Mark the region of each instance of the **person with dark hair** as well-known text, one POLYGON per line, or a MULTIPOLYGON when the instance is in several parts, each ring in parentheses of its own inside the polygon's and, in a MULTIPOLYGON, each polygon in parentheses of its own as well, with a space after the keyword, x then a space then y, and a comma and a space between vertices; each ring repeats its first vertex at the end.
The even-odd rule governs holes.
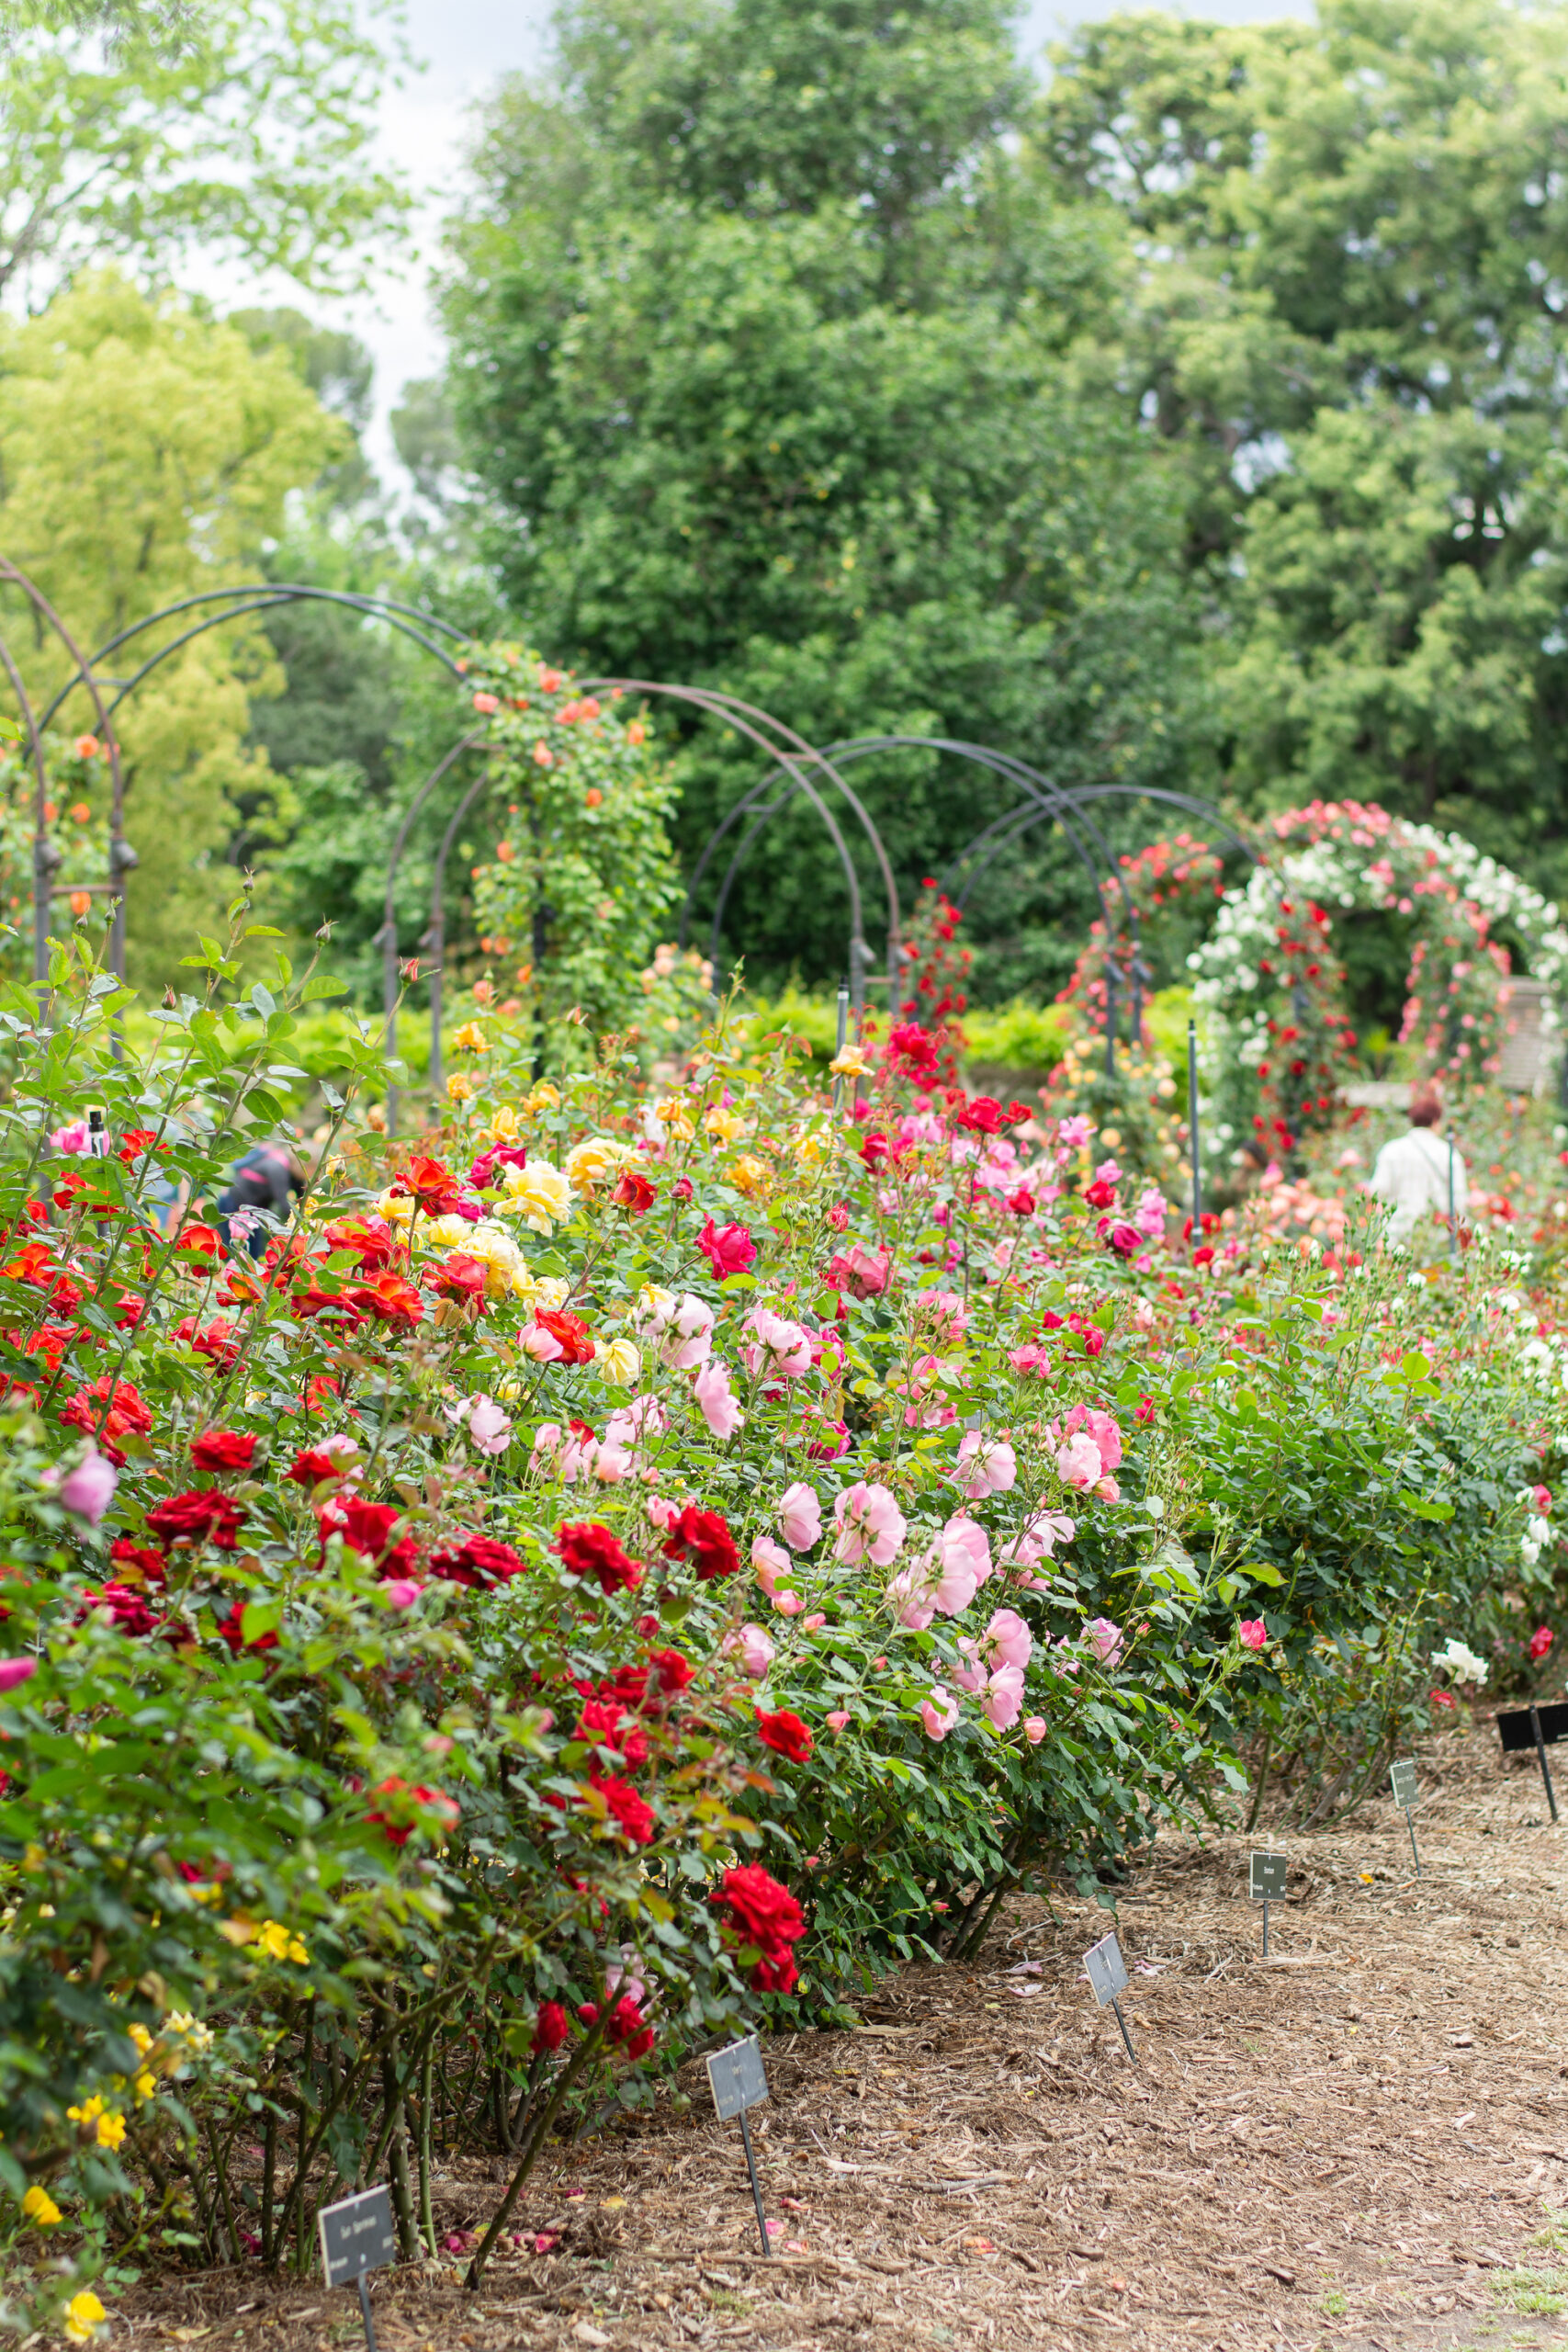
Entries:
POLYGON ((1446 1227, 1451 1207, 1456 1222, 1462 1222, 1468 1209, 1468 1173, 1465 1161, 1451 1141, 1441 1136, 1445 1108, 1438 1091, 1427 1083, 1414 1090, 1408 1132, 1386 1143, 1379 1152, 1370 1184, 1371 1193, 1392 1207, 1386 1236, 1392 1243, 1407 1247, 1428 1215, 1441 1219, 1446 1227))
POLYGON ((270 1222, 256 1213, 266 1210, 278 1227, 289 1221, 295 1198, 303 1194, 308 1181, 304 1168, 291 1146, 276 1138, 252 1149, 234 1166, 230 1185, 217 1199, 218 1228, 226 1247, 231 1247, 243 1238, 253 1258, 260 1258, 265 1250, 270 1222))

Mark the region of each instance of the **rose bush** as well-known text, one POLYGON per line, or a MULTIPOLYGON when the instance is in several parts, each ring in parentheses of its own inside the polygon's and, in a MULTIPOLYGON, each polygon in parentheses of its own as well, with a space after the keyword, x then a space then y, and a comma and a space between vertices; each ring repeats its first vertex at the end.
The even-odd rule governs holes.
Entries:
MULTIPOLYGON (((306 2265, 321 2199, 389 2172, 405 2252, 434 2248, 433 2151, 481 2142, 514 2165, 475 2276, 565 2101, 586 2117, 651 2098, 682 2052, 755 2012, 826 2018, 898 1956, 972 1951, 1008 1888, 1065 1878, 1094 1890, 1160 1822, 1199 1822, 1241 1794, 1243 1747, 1294 1791, 1352 1788, 1411 1703, 1400 1675, 1370 1678, 1353 1753, 1332 1749, 1356 1643, 1415 1657, 1474 1627, 1490 1593, 1550 1590, 1556 1546, 1538 1534, 1568 1384, 1553 1323, 1538 1314, 1528 1340, 1490 1244, 1418 1286, 1350 1220, 1328 1250, 1235 1218, 1190 1261, 1156 1193, 1128 1180, 1081 1114, 1043 1136, 1019 1106, 967 1098, 911 1047, 840 1072, 840 1103, 800 1080, 787 1045, 716 1030, 671 1082, 614 1039, 559 1083, 532 1081, 532 1044, 482 1037, 443 1126, 397 1145, 333 1102, 333 1132, 292 1225, 231 1256, 208 1214, 245 1123, 276 1121, 294 1019, 321 984, 279 969, 237 1005, 244 905, 231 942, 201 951, 204 993, 165 1009, 152 1051, 113 1053, 114 985, 62 948, 46 1008, 18 993, 3 1009, 17 1068, 0 1165, 0 1379, 4 1379, 0 2177, 10 2194, 12 2281, 39 2318, 145 2253, 306 2265), (107 1159, 51 1146, 89 1102, 106 1108, 107 1159)), ((385 1083, 367 1042, 357 1081, 385 1083)))

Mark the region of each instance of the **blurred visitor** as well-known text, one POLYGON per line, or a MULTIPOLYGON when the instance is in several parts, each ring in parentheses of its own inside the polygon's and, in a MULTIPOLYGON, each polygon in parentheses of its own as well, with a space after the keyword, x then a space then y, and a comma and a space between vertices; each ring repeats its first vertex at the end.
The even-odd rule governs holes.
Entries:
POLYGON ((1386 1237, 1395 1244, 1408 1246, 1424 1220, 1430 1215, 1448 1224, 1451 1204, 1455 1221, 1462 1224, 1468 1211, 1469 1189, 1466 1163, 1455 1146, 1443 1136, 1444 1108, 1440 1096, 1432 1088, 1421 1088, 1413 1094, 1408 1132, 1383 1145, 1377 1157, 1369 1190, 1392 1208, 1386 1237))
POLYGON ((303 1193, 307 1182, 306 1170, 291 1145, 276 1138, 249 1151, 235 1166, 229 1187, 217 1198, 218 1229, 226 1247, 234 1248, 243 1240, 254 1260, 264 1255, 270 1229, 288 1222, 295 1199, 303 1193))

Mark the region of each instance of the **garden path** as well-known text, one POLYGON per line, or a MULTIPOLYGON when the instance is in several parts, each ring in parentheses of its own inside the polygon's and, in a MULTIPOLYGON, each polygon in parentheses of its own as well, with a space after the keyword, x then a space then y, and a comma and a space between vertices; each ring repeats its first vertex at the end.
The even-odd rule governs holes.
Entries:
MULTIPOLYGON (((381 2352, 569 2352, 742 2346, 762 2352, 840 2352, 864 2345, 1257 2352, 1346 2346, 1355 2352, 1452 2352, 1567 2344, 1568 2083, 1568 1825, 1550 1826, 1533 1758, 1502 1762, 1481 1719, 1472 1736, 1438 1741, 1424 1762, 1418 1878, 1401 1816, 1380 1796, 1348 1826, 1290 1841, 1290 1900, 1273 1908, 1270 1964, 1244 1884, 1247 1839, 1162 1840, 1120 1897, 1119 1935, 1134 1976, 1123 2004, 1141 2063, 1135 2073, 1080 1975, 1081 1953, 1111 1922, 1089 1901, 1011 1902, 975 1966, 907 1969, 866 1999, 863 2031, 781 2037, 767 2048, 772 2102, 753 2114, 768 2201, 790 2251, 761 2258, 737 2127, 714 2123, 699 2066, 686 2070, 691 2110, 636 2121, 536 2177, 526 2198, 527 2229, 558 2235, 556 2250, 502 2260, 475 2303, 446 2277, 390 2274, 376 2295, 381 2352)), ((231 2271, 140 2299, 137 2338, 320 2352, 359 2335, 352 2301, 306 2288, 242 2290, 231 2271)), ((479 2165, 443 2181, 440 2228, 479 2224, 500 2192, 479 2165)))

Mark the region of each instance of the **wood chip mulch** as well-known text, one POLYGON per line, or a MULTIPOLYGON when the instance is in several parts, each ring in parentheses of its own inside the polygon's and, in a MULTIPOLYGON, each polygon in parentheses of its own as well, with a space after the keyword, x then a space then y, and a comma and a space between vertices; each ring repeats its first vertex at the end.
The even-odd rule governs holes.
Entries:
MULTIPOLYGON (((519 2211, 523 2236, 468 2298, 456 2260, 378 2275, 373 2299, 380 2352, 572 2352, 741 2345, 764 2352, 860 2352, 863 2346, 1221 2347, 1226 2352, 1348 2346, 1359 2352, 1453 2352, 1568 2344, 1568 1951, 1562 1917, 1568 1826, 1550 1826, 1534 1758, 1501 1759, 1486 1721, 1423 1758, 1419 1876, 1401 1817, 1383 1796, 1330 1833, 1289 1840, 1289 1900, 1271 1908, 1271 1961, 1260 1957, 1260 1913, 1245 1899, 1247 1838, 1161 1842, 1116 1896, 1118 1931, 1133 1978, 1122 2006, 1140 2063, 1129 2065, 1111 2011, 1097 2011, 1080 1964, 1111 1917, 1076 1896, 1007 1905, 974 1966, 907 1968, 865 2000, 863 2030, 782 2036, 765 2045, 772 2099, 751 2114, 768 2213, 782 2225, 773 2259, 761 2256, 738 2127, 715 2122, 700 2064, 682 2073, 690 2110, 660 2109, 540 2167, 519 2211)), ((363 2340, 354 2296, 232 2270, 146 2283, 118 2307, 115 2340, 317 2352, 363 2340)), ((441 2177, 440 2232, 480 2227, 502 2196, 502 2166, 469 2163, 441 2177)))

